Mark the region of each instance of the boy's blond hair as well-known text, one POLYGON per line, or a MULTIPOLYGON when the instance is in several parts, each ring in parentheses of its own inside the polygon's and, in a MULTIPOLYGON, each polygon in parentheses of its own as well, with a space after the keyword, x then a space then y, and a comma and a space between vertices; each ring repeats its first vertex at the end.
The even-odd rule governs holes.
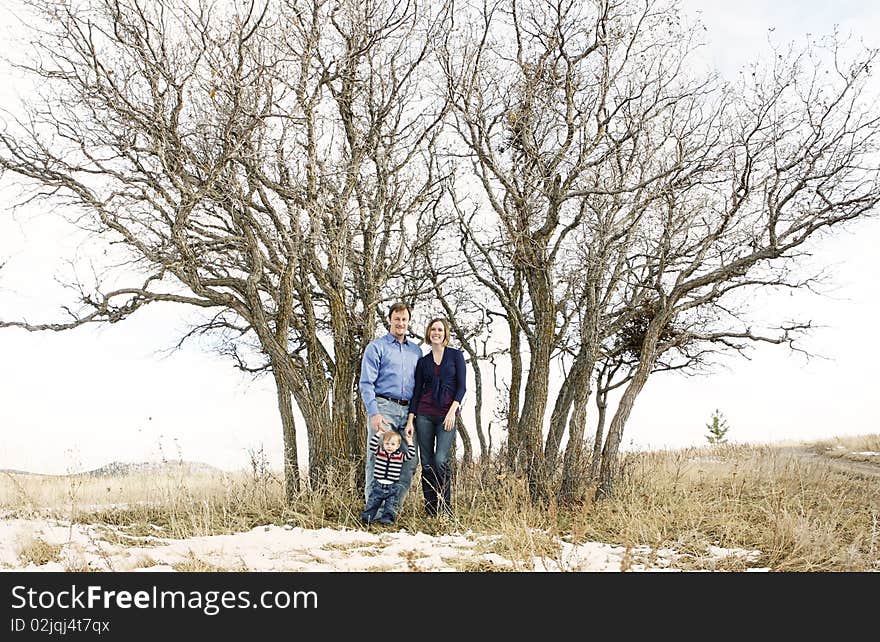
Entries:
POLYGON ((388 442, 390 439, 397 438, 399 443, 397 444, 400 445, 403 440, 399 433, 393 430, 389 430, 383 433, 382 438, 383 444, 388 442))

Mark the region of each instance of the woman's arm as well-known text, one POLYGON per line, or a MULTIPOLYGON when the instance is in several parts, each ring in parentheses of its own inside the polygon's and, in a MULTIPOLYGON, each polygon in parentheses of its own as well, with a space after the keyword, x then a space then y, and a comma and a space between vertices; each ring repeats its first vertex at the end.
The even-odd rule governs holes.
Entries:
POLYGON ((455 350, 455 359, 454 363, 455 367, 455 377, 453 397, 454 403, 457 402, 457 405, 461 403, 466 391, 466 366, 463 354, 463 352, 459 350, 455 350))
POLYGON ((444 429, 449 432, 454 428, 456 416, 465 393, 466 375, 465 364, 462 351, 456 350, 452 350, 453 360, 454 379, 453 384, 453 400, 447 413, 444 419, 444 429))

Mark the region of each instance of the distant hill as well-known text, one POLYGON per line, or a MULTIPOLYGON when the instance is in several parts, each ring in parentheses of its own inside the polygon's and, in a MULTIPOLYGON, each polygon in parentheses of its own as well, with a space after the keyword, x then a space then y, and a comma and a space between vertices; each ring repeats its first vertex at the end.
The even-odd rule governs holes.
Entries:
POLYGON ((46 477, 85 476, 91 477, 110 476, 123 476, 135 474, 162 474, 175 473, 188 475, 197 474, 222 474, 224 471, 210 465, 199 462, 178 461, 156 462, 122 462, 114 461, 92 470, 66 475, 51 475, 11 469, 0 469, 0 474, 44 476, 46 477))
POLYGON ((13 469, 0 469, 0 474, 19 475, 44 476, 52 476, 54 475, 49 475, 38 473, 33 473, 26 471, 19 470, 13 469))

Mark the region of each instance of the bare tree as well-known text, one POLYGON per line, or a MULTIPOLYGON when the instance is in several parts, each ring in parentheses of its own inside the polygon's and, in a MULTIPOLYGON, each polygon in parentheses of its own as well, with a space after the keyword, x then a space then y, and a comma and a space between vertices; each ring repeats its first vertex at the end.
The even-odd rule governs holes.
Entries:
POLYGON ((35 1, 28 3, 47 22, 36 27, 32 53, 19 67, 43 82, 38 99, 30 102, 25 117, 11 117, 0 137, 0 167, 36 185, 34 198, 63 206, 75 224, 86 227, 107 244, 121 244, 127 252, 127 285, 84 289, 67 322, 39 324, 5 320, 1 326, 62 330, 89 323, 120 321, 147 304, 164 301, 218 311, 199 331, 221 333, 240 367, 270 369, 275 377, 284 435, 288 495, 299 486, 291 394, 304 417, 310 445, 309 470, 314 479, 337 461, 361 457, 363 449, 355 384, 362 347, 372 338, 382 303, 394 294, 388 285, 406 264, 411 233, 406 222, 439 197, 438 178, 429 151, 444 110, 425 89, 422 69, 447 13, 418 3, 297 1, 237 7, 104 0, 82 3, 35 1), (260 361, 252 365, 234 347, 238 341, 259 345, 260 361))
POLYGON ((752 73, 727 92, 713 138, 712 163, 670 189, 664 206, 655 212, 655 231, 644 236, 644 285, 651 289, 638 365, 620 400, 605 443, 597 493, 610 494, 622 431, 635 400, 668 341, 662 336, 673 322, 679 327, 671 341, 717 345, 740 353, 756 342, 782 343, 797 349, 795 342, 811 325, 810 321, 789 321, 775 325, 752 322, 750 299, 757 289, 811 288, 814 275, 806 274, 800 260, 834 228, 872 212, 880 199, 877 153, 880 116, 863 91, 876 51, 864 51, 845 62, 838 38, 832 37, 794 53, 775 52, 771 64, 754 67, 752 73))
POLYGON ((469 227, 469 237, 492 266, 509 265, 522 279, 526 306, 515 306, 509 293, 500 292, 517 325, 512 336, 524 335, 528 345, 528 369, 516 433, 509 434, 521 467, 526 470, 533 493, 545 493, 563 430, 574 407, 576 426, 582 425, 597 348, 604 306, 610 306, 618 289, 629 242, 634 242, 637 221, 677 169, 675 158, 660 156, 664 143, 641 133, 705 90, 705 82, 676 82, 688 44, 669 30, 669 16, 650 5, 639 7, 627 2, 583 2, 570 0, 551 4, 534 2, 495 2, 480 9, 478 26, 456 50, 448 50, 445 58, 456 131, 470 152, 473 172, 498 225, 489 229, 500 240, 492 242, 469 227), (564 350, 568 335, 577 325, 583 349, 573 368, 574 379, 563 386, 546 446, 542 445, 544 418, 549 399, 550 362, 564 350), (568 278, 575 269, 583 276, 587 278, 568 278))
MULTIPOLYGON (((614 0, 564 0, 559 2, 501 1, 482 4, 461 43, 443 52, 455 129, 468 152, 473 174, 484 201, 482 231, 461 216, 468 244, 477 249, 474 276, 497 296, 528 342, 528 372, 517 429, 509 436, 534 495, 549 491, 559 447, 568 432, 562 479, 567 485, 584 465, 583 432, 595 369, 609 356, 608 341, 626 331, 637 340, 638 350, 603 445, 597 492, 601 498, 612 491, 622 433, 636 398, 652 371, 681 368, 709 350, 744 351, 757 341, 793 345, 810 321, 756 325, 746 293, 757 288, 811 287, 799 261, 804 243, 818 241, 823 231, 871 212, 877 203, 876 142, 878 120, 860 95, 875 54, 870 50, 846 63, 835 39, 790 57, 774 51, 771 64, 732 88, 710 75, 693 74, 687 64, 698 32, 682 18, 674 2, 614 0), (549 364, 566 353, 573 357, 553 406, 546 443, 541 443, 550 396, 549 364), (514 306, 507 269, 522 274, 525 301, 514 306)), ((599 394, 604 405, 610 382, 606 379, 599 394)))

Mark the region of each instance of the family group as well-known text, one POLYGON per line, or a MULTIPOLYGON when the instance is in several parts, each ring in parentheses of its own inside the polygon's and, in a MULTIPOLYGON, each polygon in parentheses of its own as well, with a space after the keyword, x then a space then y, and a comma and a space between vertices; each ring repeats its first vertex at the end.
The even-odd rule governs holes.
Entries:
POLYGON ((365 496, 366 505, 361 517, 365 523, 393 524, 411 484, 417 465, 421 462, 421 483, 426 513, 430 516, 451 516, 450 455, 456 437, 455 424, 466 389, 466 375, 464 355, 461 351, 450 347, 450 323, 444 318, 433 318, 427 325, 423 339, 430 349, 423 356, 421 347, 408 337, 411 309, 406 303, 398 302, 391 306, 388 314, 389 332, 368 344, 363 357, 359 387, 368 418, 365 496))

